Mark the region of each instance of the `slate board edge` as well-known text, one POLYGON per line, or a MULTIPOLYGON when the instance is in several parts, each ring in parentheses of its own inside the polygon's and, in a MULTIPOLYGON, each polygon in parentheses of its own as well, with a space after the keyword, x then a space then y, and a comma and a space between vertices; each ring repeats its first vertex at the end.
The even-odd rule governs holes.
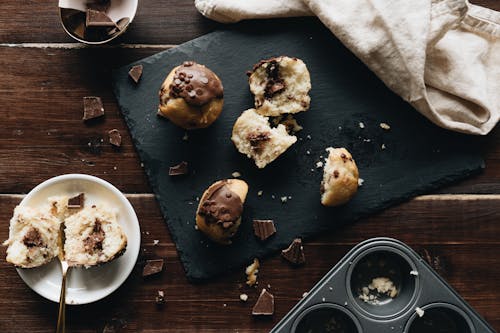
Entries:
MULTIPOLYGON (((465 170, 461 170, 463 173, 457 171, 457 175, 452 175, 431 183, 425 184, 415 190, 407 192, 399 198, 395 199, 394 198, 382 203, 377 209, 369 213, 360 214, 351 220, 344 223, 344 224, 352 222, 364 217, 381 211, 390 206, 407 201, 417 195, 422 194, 454 181, 466 178, 479 172, 484 166, 484 161, 475 167, 470 167, 465 170)), ((129 70, 130 67, 136 64, 147 63, 172 51, 176 48, 172 48, 158 53, 117 69, 113 70, 113 90, 118 101, 120 96, 120 91, 116 85, 118 74, 129 70)), ((197 273, 189 273, 186 269, 186 263, 190 261, 185 258, 182 249, 178 248, 177 235, 174 233, 170 233, 174 242, 181 261, 186 272, 187 277, 190 282, 205 281, 211 278, 197 276, 197 273)), ((120 108, 125 119, 136 150, 143 161, 143 152, 139 147, 138 142, 130 130, 129 124, 135 120, 128 115, 127 108, 119 103, 120 108)), ((188 46, 195 43, 199 46, 200 41, 202 42, 206 39, 224 32, 224 28, 223 30, 210 33, 182 44, 184 46, 188 46)), ((159 204, 166 223, 170 227, 168 219, 167 208, 161 202, 157 194, 157 190, 155 190, 155 197, 159 204)), ((148 181, 151 187, 155 189, 151 182, 151 176, 148 169, 145 169, 148 181)), ((305 239, 311 238, 315 234, 307 233, 300 235, 305 239)), ((216 274, 212 274, 212 277, 223 274, 223 271, 216 274)), ((261 257, 266 257, 273 254, 270 253, 261 257)), ((238 267, 231 267, 230 270, 234 270, 238 267)), ((329 230, 328 227, 323 230, 329 230)), ((289 244, 283 244, 284 247, 289 244)))

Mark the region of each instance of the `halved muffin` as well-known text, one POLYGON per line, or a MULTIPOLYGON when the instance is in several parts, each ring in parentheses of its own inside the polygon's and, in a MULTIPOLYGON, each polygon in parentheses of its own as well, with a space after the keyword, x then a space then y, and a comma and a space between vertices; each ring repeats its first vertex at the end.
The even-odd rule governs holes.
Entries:
POLYGON ((17 206, 10 221, 9 235, 9 239, 2 244, 8 247, 6 261, 23 268, 34 268, 46 264, 59 254, 58 240, 60 227, 60 220, 50 213, 48 207, 43 207, 39 209, 17 206))
POLYGON ((106 208, 102 205, 94 205, 84 208, 77 213, 70 216, 65 219, 65 241, 64 246, 65 258, 70 266, 81 266, 88 267, 97 265, 108 262, 118 257, 125 252, 127 244, 127 238, 121 227, 117 221, 117 214, 116 210, 106 208))

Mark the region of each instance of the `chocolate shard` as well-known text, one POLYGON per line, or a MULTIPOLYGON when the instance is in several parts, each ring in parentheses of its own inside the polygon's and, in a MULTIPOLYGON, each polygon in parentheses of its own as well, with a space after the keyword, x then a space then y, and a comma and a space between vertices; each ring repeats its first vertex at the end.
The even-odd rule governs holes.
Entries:
POLYGON ((88 97, 83 97, 84 111, 83 119, 84 121, 100 117, 104 115, 104 110, 102 102, 100 97, 90 96, 86 96, 88 97))
POLYGON ((92 9, 98 11, 105 12, 110 8, 111 2, 110 0, 95 0, 91 2, 87 2, 87 7, 88 9, 92 9))
POLYGON ((120 147, 121 146, 122 138, 120 133, 117 129, 113 129, 109 131, 108 130, 109 142, 110 144, 116 147, 120 147))
POLYGON ((127 17, 125 17, 120 19, 116 22, 116 26, 108 31, 108 35, 111 36, 124 30, 125 30, 128 25, 130 21, 131 20, 127 17))
POLYGON ((131 79, 136 83, 139 81, 142 75, 143 71, 143 65, 134 65, 130 70, 128 74, 131 79))
POLYGON ((83 208, 84 204, 85 197, 84 193, 81 193, 77 195, 68 199, 68 205, 67 203, 68 209, 78 209, 83 208))
POLYGON ((163 269, 164 261, 163 259, 157 259, 153 260, 147 260, 145 265, 143 269, 142 276, 145 277, 160 273, 163 269))
POLYGON ((183 161, 177 165, 173 166, 169 168, 169 176, 176 176, 188 174, 189 170, 188 167, 188 163, 184 161, 183 161))
POLYGON ((117 25, 111 19, 105 12, 92 9, 87 9, 86 14, 86 26, 89 27, 114 27, 117 25))
POLYGON ((252 310, 252 315, 273 315, 274 313, 274 296, 265 289, 262 289, 262 291, 252 310))
POLYGON ((300 238, 297 238, 293 240, 293 241, 287 249, 283 250, 282 251, 282 257, 291 263, 295 265, 301 265, 305 263, 305 256, 304 254, 302 242, 300 238))
POLYGON ((262 220, 254 219, 253 222, 253 227, 255 236, 259 238, 262 242, 271 236, 276 233, 275 225, 273 220, 262 220))

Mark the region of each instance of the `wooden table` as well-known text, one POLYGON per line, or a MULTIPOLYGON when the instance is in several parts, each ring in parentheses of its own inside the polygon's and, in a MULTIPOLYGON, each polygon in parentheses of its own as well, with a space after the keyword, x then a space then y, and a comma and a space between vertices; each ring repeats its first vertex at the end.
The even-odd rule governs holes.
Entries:
MULTIPOLYGON (((263 261, 259 276, 260 286, 267 286, 275 296, 276 310, 273 318, 252 318, 251 310, 260 289, 246 288, 244 269, 203 284, 193 285, 187 282, 173 243, 147 181, 112 93, 110 83, 110 69, 169 48, 215 29, 218 25, 203 18, 195 10, 191 0, 141 0, 136 20, 117 45, 98 47, 86 47, 67 37, 59 24, 56 1, 3 0, 0 6, 0 103, 1 107, 0 154, 0 240, 8 238, 8 225, 13 209, 27 192, 44 180, 63 173, 87 173, 106 179, 126 193, 137 212, 143 233, 140 261, 124 285, 108 298, 90 305, 68 307, 67 316, 69 332, 102 332, 105 327, 121 327, 121 332, 265 332, 281 319, 301 297, 308 290, 355 244, 370 237, 385 236, 397 238, 407 243, 432 261, 440 273, 495 329, 500 330, 500 299, 496 290, 500 276, 500 132, 498 128, 483 140, 486 165, 484 173, 435 193, 417 198, 345 228, 340 232, 323 235, 304 244, 308 263, 303 268, 293 269, 283 263, 278 254, 263 261), (103 98, 106 114, 105 120, 89 126, 82 122, 82 96, 97 95, 103 98), (166 270, 156 278, 142 279, 140 262, 149 257, 162 257, 166 259, 166 270), (124 137, 123 147, 118 153, 105 143, 99 148, 94 145, 112 128, 118 128, 124 137), (162 308, 154 303, 157 290, 165 291, 167 302, 162 308), (242 292, 250 295, 246 304, 238 298, 242 292), (153 240, 160 240, 154 247, 153 240)), ((53 332, 56 323, 57 305, 37 295, 23 283, 12 266, 0 260, 0 332, 53 332)), ((499 0, 477 0, 475 2, 500 11, 499 0)))

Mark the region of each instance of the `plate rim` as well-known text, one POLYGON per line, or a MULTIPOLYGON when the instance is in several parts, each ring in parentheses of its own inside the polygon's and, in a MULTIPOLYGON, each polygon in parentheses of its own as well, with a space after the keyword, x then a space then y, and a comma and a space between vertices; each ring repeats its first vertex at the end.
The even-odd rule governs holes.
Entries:
MULTIPOLYGON (((131 264, 125 265, 124 274, 120 274, 115 283, 108 291, 99 294, 95 297, 80 301, 70 303, 66 302, 66 305, 81 305, 93 303, 102 299, 108 296, 117 290, 128 278, 132 272, 137 262, 140 251, 141 236, 140 225, 137 215, 132 205, 125 195, 121 191, 108 181, 92 175, 77 173, 70 173, 52 177, 40 183, 27 193, 18 205, 19 206, 26 205, 26 202, 38 192, 42 189, 62 181, 75 180, 82 180, 92 182, 104 187, 109 190, 121 200, 128 210, 127 215, 131 217, 132 224, 137 227, 137 235, 139 242, 136 253, 132 253, 131 264)), ((59 303, 59 295, 56 295, 55 298, 51 297, 49 293, 45 293, 41 290, 33 286, 25 278, 23 273, 27 270, 16 266, 16 270, 19 276, 28 287, 42 297, 56 303, 59 303)), ((54 258, 51 262, 58 259, 54 258)))

